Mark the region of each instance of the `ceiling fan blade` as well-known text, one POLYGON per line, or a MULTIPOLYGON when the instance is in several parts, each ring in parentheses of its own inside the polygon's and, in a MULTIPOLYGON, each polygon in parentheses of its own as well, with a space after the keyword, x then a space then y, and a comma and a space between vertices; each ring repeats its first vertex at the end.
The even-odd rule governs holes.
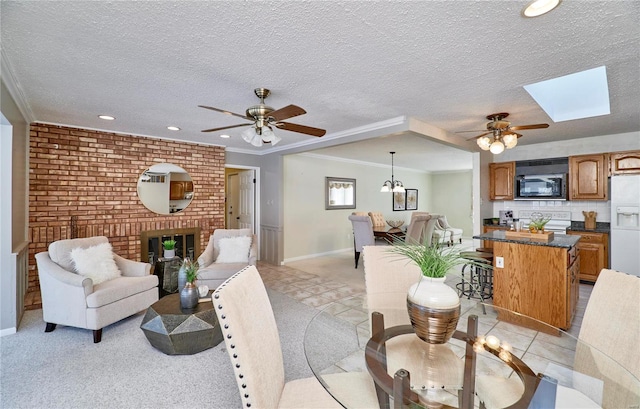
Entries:
POLYGON ((282 129, 289 131, 301 133, 310 135, 318 137, 324 136, 326 134, 326 130, 307 126, 296 124, 284 122, 278 122, 274 124, 277 128, 282 129))
POLYGON ((542 129, 547 128, 550 126, 547 124, 533 124, 531 125, 512 126, 508 129, 514 131, 520 130, 535 129, 542 129))
POLYGON ((213 107, 201 105, 198 105, 198 107, 208 109, 222 113, 238 117, 249 120, 253 120, 253 118, 250 118, 244 115, 239 114, 224 110, 213 107))
POLYGON ((266 116, 276 121, 287 119, 297 116, 301 115, 306 114, 306 111, 302 108, 295 105, 289 105, 271 112, 266 116))
POLYGON ((238 127, 249 126, 253 125, 253 123, 249 123, 247 124, 240 124, 222 127, 209 129, 202 130, 201 132, 213 132, 228 129, 234 128, 238 127))
POLYGON ((471 138, 467 139, 467 141, 468 141, 480 138, 481 137, 492 133, 492 131, 488 131, 490 132, 485 132, 481 134, 471 138))
POLYGON ((486 130, 487 129, 484 129, 480 130, 474 130, 458 131, 454 133, 460 133, 477 132, 485 132, 486 130))

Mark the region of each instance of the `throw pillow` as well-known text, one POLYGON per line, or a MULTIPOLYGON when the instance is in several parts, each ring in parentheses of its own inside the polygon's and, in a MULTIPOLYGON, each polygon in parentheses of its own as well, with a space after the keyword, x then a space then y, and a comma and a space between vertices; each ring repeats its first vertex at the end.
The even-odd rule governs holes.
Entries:
POLYGON ((249 236, 241 236, 237 237, 220 238, 219 242, 219 253, 215 263, 248 263, 250 249, 252 238, 249 236))
POLYGON ((92 279, 94 285, 122 276, 113 258, 112 247, 110 243, 102 243, 95 246, 84 248, 74 248, 71 252, 71 258, 78 274, 92 279))

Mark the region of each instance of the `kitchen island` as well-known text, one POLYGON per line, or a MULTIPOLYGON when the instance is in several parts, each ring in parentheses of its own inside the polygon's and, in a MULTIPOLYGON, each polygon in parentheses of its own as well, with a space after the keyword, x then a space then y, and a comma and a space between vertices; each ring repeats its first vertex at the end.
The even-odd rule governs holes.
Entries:
POLYGON ((576 245, 581 236, 557 235, 549 241, 539 239, 507 237, 506 231, 492 231, 472 238, 493 242, 493 304, 500 307, 537 319, 555 327, 567 330, 571 325, 577 304, 579 289, 579 256, 576 245))

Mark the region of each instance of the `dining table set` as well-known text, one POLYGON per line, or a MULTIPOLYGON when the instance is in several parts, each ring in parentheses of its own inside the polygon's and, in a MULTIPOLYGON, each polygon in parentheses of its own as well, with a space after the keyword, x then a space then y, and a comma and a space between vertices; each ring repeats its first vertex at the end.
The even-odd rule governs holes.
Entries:
POLYGON ((370 311, 369 319, 363 322, 341 319, 330 306, 316 315, 306 328, 304 342, 305 354, 311 370, 326 390, 345 408, 361 408, 362 394, 351 385, 335 383, 331 374, 343 372, 368 372, 374 384, 380 408, 397 408, 408 407, 473 409, 481 403, 487 407, 532 408, 638 408, 640 403, 640 381, 606 354, 564 331, 518 313, 472 300, 463 300, 457 328, 449 340, 441 344, 431 344, 417 337, 411 324, 406 309, 393 307, 370 311), (385 320, 394 324, 385 326, 385 320))

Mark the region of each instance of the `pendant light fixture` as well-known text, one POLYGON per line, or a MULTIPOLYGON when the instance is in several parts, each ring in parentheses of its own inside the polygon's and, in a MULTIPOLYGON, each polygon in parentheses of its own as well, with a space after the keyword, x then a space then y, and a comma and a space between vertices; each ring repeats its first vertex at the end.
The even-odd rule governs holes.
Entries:
POLYGON ((385 181, 380 191, 381 192, 405 192, 405 188, 403 186, 402 182, 394 179, 394 173, 393 156, 396 152, 389 152, 391 155, 391 169, 392 171, 391 180, 385 181))

